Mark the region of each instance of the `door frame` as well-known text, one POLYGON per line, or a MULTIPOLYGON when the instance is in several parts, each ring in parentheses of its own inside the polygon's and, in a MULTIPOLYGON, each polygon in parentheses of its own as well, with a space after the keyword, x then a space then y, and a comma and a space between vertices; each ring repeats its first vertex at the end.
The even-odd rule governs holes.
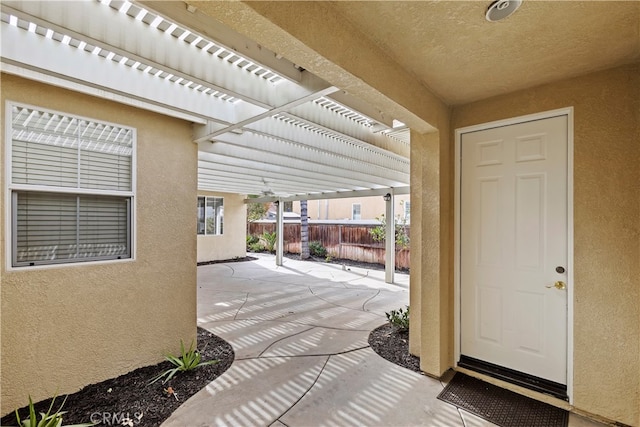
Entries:
POLYGON ((470 126, 456 129, 455 137, 454 172, 455 181, 454 206, 454 366, 457 368, 461 353, 461 312, 460 303, 461 293, 460 272, 461 264, 460 255, 461 245, 460 224, 461 216, 460 212, 461 202, 461 139, 463 134, 471 132, 479 131, 561 116, 567 116, 567 250, 567 353, 567 394, 569 398, 569 403, 573 405, 573 369, 574 335, 573 321, 574 315, 574 270, 573 260, 574 256, 573 209, 573 188, 574 114, 573 106, 565 108, 558 109, 470 126))

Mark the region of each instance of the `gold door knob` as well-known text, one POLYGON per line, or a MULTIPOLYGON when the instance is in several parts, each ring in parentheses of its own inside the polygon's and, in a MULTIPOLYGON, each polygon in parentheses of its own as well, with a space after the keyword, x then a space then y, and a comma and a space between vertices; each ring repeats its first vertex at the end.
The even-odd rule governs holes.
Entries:
POLYGON ((554 287, 559 290, 564 290, 566 289, 566 285, 565 282, 561 281, 557 281, 552 285, 546 286, 546 288, 550 288, 554 287))

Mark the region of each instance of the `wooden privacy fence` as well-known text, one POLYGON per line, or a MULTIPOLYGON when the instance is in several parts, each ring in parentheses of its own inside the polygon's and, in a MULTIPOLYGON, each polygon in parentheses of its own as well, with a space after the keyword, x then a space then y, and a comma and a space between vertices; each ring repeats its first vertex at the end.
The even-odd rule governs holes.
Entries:
MULTIPOLYGON (((319 241, 324 246, 331 257, 370 263, 385 264, 385 251, 384 242, 375 242, 369 232, 377 225, 319 223, 309 223, 309 241, 319 241)), ((300 223, 284 223, 284 251, 288 253, 300 253, 301 249, 300 240, 300 223)), ((248 222, 248 234, 258 236, 266 232, 275 232, 275 222, 268 221, 248 222)), ((410 263, 410 248, 402 249, 397 248, 396 253, 396 269, 409 269, 410 263)), ((410 229, 407 225, 407 234, 410 229)))

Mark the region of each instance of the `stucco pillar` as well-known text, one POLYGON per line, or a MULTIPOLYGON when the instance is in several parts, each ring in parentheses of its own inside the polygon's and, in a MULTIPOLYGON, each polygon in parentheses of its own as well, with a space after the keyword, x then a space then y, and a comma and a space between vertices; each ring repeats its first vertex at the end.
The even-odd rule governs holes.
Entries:
POLYGON ((450 268, 451 229, 450 202, 450 175, 448 134, 437 133, 421 134, 412 131, 411 138, 412 151, 414 144, 417 146, 415 154, 421 157, 421 171, 412 170, 412 205, 417 200, 422 214, 420 231, 414 235, 421 247, 419 260, 421 267, 417 278, 412 270, 412 291, 415 287, 414 280, 418 279, 420 307, 420 349, 421 369, 429 375, 440 376, 452 365, 453 334, 452 301, 452 290, 450 268), (416 181, 420 181, 421 186, 414 186, 416 181), (414 198, 414 193, 418 193, 418 197, 414 198))
POLYGON ((410 230, 410 293, 409 297, 410 301, 410 318, 409 341, 409 350, 412 355, 420 356, 421 340, 421 287, 422 253, 421 233, 422 227, 422 190, 423 186, 422 181, 422 160, 421 135, 413 130, 411 132, 410 159, 411 201, 410 210, 411 225, 410 230))

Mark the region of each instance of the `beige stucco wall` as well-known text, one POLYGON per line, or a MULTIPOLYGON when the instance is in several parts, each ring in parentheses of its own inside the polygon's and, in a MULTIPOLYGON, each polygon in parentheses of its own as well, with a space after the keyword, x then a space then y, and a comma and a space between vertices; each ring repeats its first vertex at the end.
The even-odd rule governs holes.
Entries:
POLYGON ((246 256, 246 206, 243 201, 245 197, 242 195, 198 190, 198 196, 217 197, 222 197, 224 205, 224 217, 223 234, 210 236, 202 235, 197 235, 197 260, 200 262, 231 259, 235 257, 242 257, 246 256))
POLYGON ((568 285, 574 287, 574 361, 574 404, 577 409, 631 425, 640 425, 639 411, 640 391, 640 321, 640 63, 548 85, 455 108, 453 112, 452 129, 502 119, 570 106, 574 106, 574 264, 575 282, 568 285))
POLYGON ((1 300, 1 414, 27 403, 28 393, 37 401, 56 394, 72 393, 85 385, 117 376, 139 367, 160 362, 167 351, 178 352, 180 338, 190 342, 196 336, 196 266, 195 209, 197 162, 196 145, 191 142, 191 129, 188 123, 2 73, 1 77, 2 123, 1 165, 5 165, 5 100, 11 100, 137 128, 137 194, 135 202, 135 261, 107 262, 85 265, 80 264, 25 270, 7 271, 4 238, 6 185, 3 174, 0 216, 3 229, 0 248, 1 300))

